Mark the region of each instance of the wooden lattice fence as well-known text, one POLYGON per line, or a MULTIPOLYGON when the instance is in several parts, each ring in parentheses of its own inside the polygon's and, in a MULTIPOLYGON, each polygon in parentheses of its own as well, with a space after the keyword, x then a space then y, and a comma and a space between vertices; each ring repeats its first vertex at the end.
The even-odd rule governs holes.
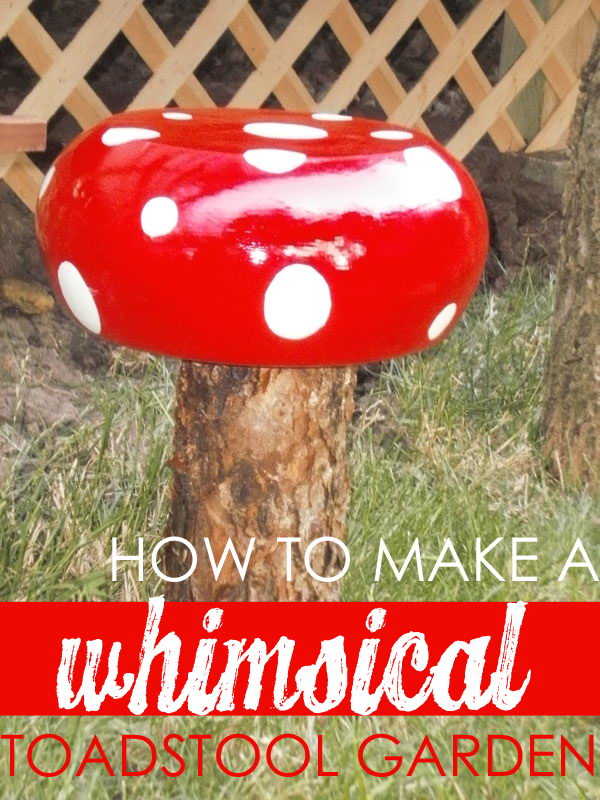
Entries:
MULTIPOLYGON (((210 0, 174 46, 141 0, 102 0, 63 50, 59 47, 29 7, 31 0, 3 0, 0 9, 0 39, 6 36, 39 78, 14 112, 49 119, 63 106, 83 130, 117 109, 109 108, 85 78, 118 34, 123 34, 149 69, 150 77, 139 90, 129 107, 164 106, 174 101, 181 106, 209 106, 215 104, 197 69, 219 40, 229 31, 254 67, 230 100, 232 106, 258 108, 274 96, 283 107, 337 112, 349 107, 360 88, 367 85, 387 119, 427 130, 426 112, 452 81, 465 97, 467 114, 445 144, 461 159, 488 133, 499 150, 548 149, 563 141, 574 107, 579 84, 578 71, 600 18, 600 0, 552 0, 555 10, 545 22, 537 6, 538 0, 478 0, 469 14, 456 25, 442 0, 396 0, 373 30, 368 30, 351 0, 306 0, 280 36, 273 38, 250 0, 210 0), (294 66, 326 24, 349 58, 320 97, 315 98, 294 66), (499 80, 484 70, 477 58, 477 46, 500 23, 507 14, 524 43, 524 51, 499 80), (406 87, 387 59, 390 53, 416 24, 422 28, 438 53, 414 85, 406 87), (526 142, 509 110, 511 104, 538 72, 546 78, 545 112, 533 140, 526 142), (579 47, 576 59, 571 53, 574 36, 579 47)), ((0 155, 0 178, 32 209, 43 174, 27 154, 0 155)))

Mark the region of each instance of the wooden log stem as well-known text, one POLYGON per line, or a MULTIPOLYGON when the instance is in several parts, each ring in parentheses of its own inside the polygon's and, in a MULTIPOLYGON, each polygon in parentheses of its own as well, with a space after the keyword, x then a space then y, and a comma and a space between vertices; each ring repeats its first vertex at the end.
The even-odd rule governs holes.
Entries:
MULTIPOLYGON (((180 369, 176 400, 171 509, 165 535, 185 538, 197 549, 198 567, 187 581, 167 584, 168 599, 205 601, 334 600, 338 598, 338 582, 317 582, 305 571, 303 555, 311 541, 326 536, 344 540, 349 491, 346 451, 347 429, 352 416, 355 368, 245 368, 183 362, 180 369), (209 539, 217 564, 229 538, 243 560, 251 538, 255 539, 246 579, 242 582, 230 555, 219 578, 215 581, 203 538, 209 539), (286 545, 276 541, 285 536, 301 540, 293 545, 293 581, 286 580, 286 545)), ((327 577, 339 573, 344 557, 336 543, 318 543, 309 559, 314 572, 327 577)), ((166 552, 165 569, 168 575, 185 574, 190 562, 190 550, 176 543, 166 552)))

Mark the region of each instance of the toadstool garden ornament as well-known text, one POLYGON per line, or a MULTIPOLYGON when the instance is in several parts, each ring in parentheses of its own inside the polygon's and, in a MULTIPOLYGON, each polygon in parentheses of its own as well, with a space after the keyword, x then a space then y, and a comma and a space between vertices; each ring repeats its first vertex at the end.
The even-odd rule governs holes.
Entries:
MULTIPOLYGON (((478 284, 489 243, 483 200, 465 169, 438 144, 419 132, 384 123, 334 114, 232 109, 196 110, 168 109, 127 112, 112 117, 79 136, 59 157, 41 185, 37 213, 37 230, 42 254, 57 296, 88 331, 116 343, 183 359, 177 387, 171 509, 166 535, 185 538, 198 547, 199 565, 188 582, 170 585, 176 597, 199 600, 332 599, 338 584, 307 576, 302 559, 308 549, 313 573, 332 578, 339 574, 342 554, 334 541, 310 544, 321 537, 343 540, 349 492, 345 441, 353 407, 354 365, 418 351, 437 343, 456 323, 478 284), (243 556, 252 537, 256 540, 245 582, 229 557, 217 582, 202 544, 207 536, 218 561, 229 539, 243 556), (286 556, 293 554, 292 580, 287 580, 286 556)), ((188 551, 170 550, 170 574, 186 572, 188 551)))

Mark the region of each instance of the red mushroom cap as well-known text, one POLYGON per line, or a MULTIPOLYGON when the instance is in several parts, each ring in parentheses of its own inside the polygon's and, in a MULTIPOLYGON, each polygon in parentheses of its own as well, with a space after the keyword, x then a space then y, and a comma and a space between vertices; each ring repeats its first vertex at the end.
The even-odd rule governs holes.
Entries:
POLYGON ((57 294, 84 328, 113 342, 185 359, 243 365, 304 366, 335 365, 372 361, 426 348, 448 332, 464 310, 477 285, 489 243, 483 202, 468 172, 438 144, 420 132, 380 122, 337 115, 237 109, 195 110, 168 109, 128 112, 110 118, 79 136, 60 156, 44 180, 38 200, 37 229, 42 255, 57 294))

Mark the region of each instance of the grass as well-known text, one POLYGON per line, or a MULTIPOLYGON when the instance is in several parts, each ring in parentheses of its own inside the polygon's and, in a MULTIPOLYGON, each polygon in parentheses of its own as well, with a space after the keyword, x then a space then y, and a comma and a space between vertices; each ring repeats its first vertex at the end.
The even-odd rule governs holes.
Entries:
MULTIPOLYGON (((562 584, 556 579, 575 539, 580 536, 597 567, 600 563, 600 499, 553 484, 542 469, 540 419, 543 360, 551 312, 552 287, 526 272, 501 295, 480 292, 453 334, 434 350, 386 364, 358 406, 352 448, 353 497, 348 535, 352 561, 343 586, 345 600, 600 600, 600 590, 584 570, 573 570, 562 584), (451 538, 470 579, 465 582, 455 569, 441 569, 434 582, 421 581, 410 567, 400 583, 386 567, 379 582, 372 580, 380 537, 400 564, 415 536, 420 539, 426 578, 447 537, 451 538), (538 575, 537 582, 513 582, 510 576, 510 537, 536 537, 537 544, 523 545, 523 552, 537 552, 538 562, 522 566, 538 575), (503 536, 490 560, 506 579, 503 583, 484 573, 480 582, 474 579, 474 540, 478 536, 484 546, 503 536)), ((171 427, 169 407, 173 393, 173 366, 152 357, 131 363, 129 354, 121 353, 110 375, 94 384, 93 395, 76 429, 49 430, 26 446, 0 494, 0 600, 141 600, 160 589, 155 580, 138 583, 133 573, 112 584, 109 571, 110 539, 118 535, 123 550, 135 551, 136 537, 143 536, 148 550, 160 536, 165 521, 171 427)), ((386 797, 435 798, 517 798, 600 797, 595 780, 578 768, 568 778, 478 778, 464 773, 458 779, 441 778, 430 764, 419 768, 413 777, 370 778, 356 764, 356 743, 374 731, 386 731, 400 738, 407 759, 426 732, 447 762, 449 738, 454 731, 479 735, 506 732, 525 741, 530 733, 561 732, 579 744, 596 726, 593 720, 510 718, 278 719, 3 719, 0 728, 33 736, 40 731, 58 732, 77 743, 80 753, 95 732, 116 753, 118 732, 138 732, 158 739, 166 732, 210 732, 214 737, 244 730, 263 743, 285 729, 313 740, 321 731, 341 773, 338 778, 317 778, 313 765, 296 779, 280 779, 262 766, 246 779, 226 778, 208 758, 206 775, 199 779, 191 770, 175 781, 155 772, 144 778, 107 778, 99 767, 77 781, 70 772, 51 781, 53 796, 106 798, 221 797, 241 790, 248 798, 347 798, 386 797)), ((44 797, 47 785, 26 770, 13 779, 0 778, 0 797, 44 797)), ((0 776, 6 775, 6 748, 0 748, 0 776)))
POLYGON ((594 564, 600 564, 600 497, 564 491, 548 478, 542 467, 540 417, 542 398, 543 360, 551 313, 551 286, 535 284, 531 274, 527 273, 501 297, 490 293, 478 295, 454 333, 434 350, 388 364, 376 387, 365 401, 353 448, 354 492, 349 544, 356 561, 345 586, 347 599, 365 599, 365 595, 382 600, 559 600, 589 600, 600 598, 599 586, 591 582, 588 571, 573 570, 562 584, 556 580, 576 538, 581 537, 594 564), (446 538, 451 538, 471 580, 464 582, 457 570, 445 569, 433 583, 417 581, 414 570, 398 584, 388 568, 377 585, 372 582, 378 542, 382 537, 401 562, 415 536, 420 538, 424 561, 433 566, 446 538), (510 541, 512 537, 538 538, 537 544, 523 545, 523 553, 537 553, 539 559, 532 570, 539 581, 514 583, 510 579, 510 541), (474 541, 480 536, 483 547, 502 537, 490 560, 507 580, 502 584, 486 572, 479 584, 473 579, 474 541))
MULTIPOLYGON (((24 450, 0 496, 0 530, 6 532, 1 541, 0 562, 4 577, 0 593, 1 600, 128 600, 141 599, 137 581, 127 579, 116 587, 111 581, 108 565, 111 537, 118 537, 124 551, 137 552, 137 537, 143 536, 147 542, 161 538, 169 479, 168 460, 171 435, 171 420, 168 406, 174 393, 172 366, 158 359, 145 359, 140 377, 128 378, 117 356, 112 375, 95 385, 93 401, 82 413, 82 424, 70 430, 48 430, 24 450)), ((159 587, 145 584, 144 597, 159 587)))

